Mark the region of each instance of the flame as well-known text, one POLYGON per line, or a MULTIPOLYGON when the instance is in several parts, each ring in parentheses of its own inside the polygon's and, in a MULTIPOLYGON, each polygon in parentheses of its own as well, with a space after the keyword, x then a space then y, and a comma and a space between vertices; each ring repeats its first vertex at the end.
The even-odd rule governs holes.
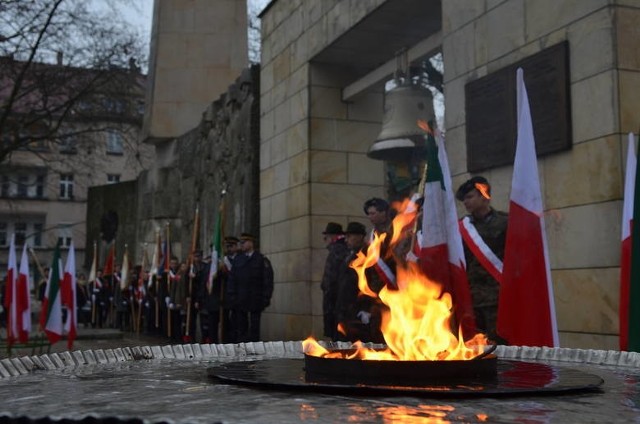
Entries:
POLYGON ((424 131, 429 134, 433 134, 432 130, 428 123, 426 121, 422 120, 417 120, 417 126, 424 131))
POLYGON ((481 183, 475 183, 474 185, 475 187, 480 193, 483 197, 487 199, 491 199, 491 197, 489 193, 489 187, 487 184, 481 183))
MULTIPOLYGON (((416 262, 400 260, 397 255, 401 241, 412 235, 411 226, 416 217, 415 204, 407 199, 398 207, 400 211, 393 222, 393 234, 387 256, 393 256, 396 260, 396 275, 397 287, 383 287, 378 294, 370 289, 365 270, 371 267, 379 260, 381 246, 388 234, 375 235, 366 254, 360 253, 351 265, 358 275, 358 285, 362 294, 372 297, 378 297, 388 308, 382 311, 381 331, 388 346, 385 350, 376 350, 367 348, 357 341, 354 345, 355 351, 345 359, 388 360, 416 361, 421 360, 466 360, 474 358, 483 352, 487 342, 486 336, 478 333, 471 339, 465 342, 460 327, 457 331, 457 335, 452 332, 450 324, 452 313, 452 299, 450 294, 442 291, 442 287, 439 283, 429 280, 422 272, 416 262)), ((344 352, 331 352, 318 344, 311 336, 303 342, 304 353, 313 356, 344 358, 344 352)))

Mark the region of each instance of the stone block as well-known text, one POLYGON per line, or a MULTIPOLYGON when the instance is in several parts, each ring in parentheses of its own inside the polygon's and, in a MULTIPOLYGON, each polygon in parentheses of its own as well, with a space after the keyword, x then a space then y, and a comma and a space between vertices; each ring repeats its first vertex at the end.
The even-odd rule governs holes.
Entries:
POLYGON ((534 40, 540 38, 557 29, 570 24, 590 14, 598 9, 607 6, 607 0, 585 0, 578 2, 572 2, 548 0, 527 1, 525 10, 520 10, 521 17, 526 11, 526 20, 520 24, 527 30, 526 36, 528 40, 534 40))
POLYGON ((476 1, 470 2, 463 0, 448 0, 442 3, 442 14, 443 20, 442 25, 443 33, 447 34, 455 31, 479 17, 486 12, 486 6, 484 1, 476 1))
POLYGON ((640 39, 640 30, 638 23, 640 16, 640 9, 637 8, 638 4, 637 1, 633 0, 636 9, 622 8, 617 8, 615 14, 615 19, 617 32, 616 37, 618 66, 623 69, 640 70, 640 54, 638 54, 638 45, 637 40, 640 39))
POLYGON ((619 268, 590 268, 581 269, 553 270, 552 275, 558 327, 559 331, 604 334, 617 334, 619 330, 618 312, 619 308, 619 268))
POLYGON ((277 297, 277 310, 284 313, 302 315, 307 314, 311 309, 309 293, 309 283, 303 282, 285 282, 277 284, 278 296, 274 296, 274 302, 277 297))
POLYGON ((383 105, 383 94, 380 92, 372 92, 368 91, 351 100, 348 104, 347 116, 349 120, 360 121, 366 121, 378 124, 382 123, 383 114, 384 110, 383 105))
POLYGON ((565 208, 545 214, 546 229, 551 265, 551 269, 576 268, 590 268, 619 267, 620 249, 621 201, 611 201, 565 208))
POLYGON ((273 195, 275 191, 275 167, 271 167, 260 171, 260 198, 268 197, 273 195))
POLYGON ((640 109, 640 98, 634 95, 634 90, 639 90, 640 90, 640 68, 639 71, 618 71, 619 79, 620 105, 620 131, 624 133, 633 132, 637 135, 638 131, 638 112, 640 109))
POLYGON ((274 85, 279 85, 277 84, 284 83, 288 79, 291 73, 291 69, 290 65, 291 61, 291 53, 289 47, 288 47, 274 57, 273 62, 273 73, 274 85))
MULTIPOLYGON (((618 131, 618 110, 610 105, 618 104, 618 91, 615 87, 616 74, 612 71, 608 71, 572 84, 571 90, 573 141, 576 143, 609 135, 618 131)), ((633 89, 630 85, 624 89, 633 89)), ((621 71, 620 80, 624 79, 621 71)), ((621 92, 622 97, 625 92, 621 92)))
POLYGON ((291 116, 291 105, 290 101, 285 101, 280 104, 275 106, 274 113, 274 133, 279 134, 284 131, 292 125, 291 116))
POLYGON ((444 63, 444 67, 447 71, 447 79, 455 78, 467 73, 475 67, 475 34, 473 25, 468 25, 444 37, 442 47, 444 63))
POLYGON ((260 92, 263 93, 270 91, 274 88, 275 84, 274 69, 274 64, 275 60, 268 63, 262 65, 260 71, 260 92))
POLYGON ((447 152, 447 156, 449 161, 450 171, 452 175, 458 175, 467 171, 466 143, 466 126, 464 125, 447 130, 445 141, 445 148, 447 152))
POLYGON ((272 95, 272 104, 274 108, 287 100, 288 93, 287 91, 288 87, 286 81, 284 81, 276 84, 270 92, 272 95))
POLYGON ((324 119, 312 118, 310 121, 309 136, 310 148, 321 150, 339 150, 338 146, 339 146, 337 138, 337 127, 338 121, 334 119, 324 119))
POLYGON ((508 1, 497 6, 488 13, 487 18, 487 31, 488 61, 493 60, 515 50, 525 44, 525 9, 523 1, 508 1))
POLYGON ((559 332, 560 346, 575 349, 594 349, 615 350, 619 348, 619 337, 616 335, 591 334, 585 333, 559 332))
POLYGON ((445 112, 445 127, 447 132, 452 129, 464 124, 466 120, 466 113, 465 109, 466 105, 465 92, 465 84, 470 81, 470 77, 460 77, 447 81, 445 84, 445 112))
POLYGON ((308 41, 308 53, 309 57, 312 57, 319 53, 324 48, 328 45, 328 19, 326 15, 322 15, 320 19, 311 26, 307 27, 308 41))
POLYGON ((339 150, 358 153, 366 153, 374 143, 381 130, 381 124, 376 122, 370 123, 366 122, 339 120, 336 123, 336 145, 339 150))
MULTIPOLYGON (((286 204, 287 191, 283 191, 275 194, 270 198, 271 210, 271 218, 274 223, 277 223, 285 220, 288 218, 287 211, 287 202, 286 204)), ((264 223, 266 222, 260 221, 264 223)))
POLYGON ((341 90, 338 88, 315 86, 311 86, 310 103, 310 115, 314 118, 330 118, 347 119, 347 104, 341 101, 341 90))
POLYGON ((285 131, 287 155, 289 157, 296 155, 308 149, 309 145, 308 140, 309 140, 308 133, 309 122, 306 120, 295 123, 285 131))
POLYGON ((326 151, 317 151, 315 150, 310 152, 311 181, 315 182, 330 183, 346 183, 347 179, 348 166, 346 153, 326 151))
MULTIPOLYGON (((604 8, 570 25, 567 30, 563 29, 559 31, 570 41, 570 61, 571 81, 578 81, 597 74, 612 68, 616 59, 614 46, 613 21, 610 8, 604 8)), ((620 49, 620 44, 622 40, 618 40, 618 49, 620 49)))
POLYGON ((293 156, 289 159, 290 163, 289 172, 289 188, 297 185, 304 184, 309 182, 309 155, 305 152, 293 156))
POLYGON ((269 141, 270 151, 271 165, 275 165, 281 162, 287 158, 287 151, 285 143, 286 143, 286 137, 284 133, 278 133, 269 141))
POLYGON ((314 183, 311 188, 311 204, 312 214, 317 215, 356 215, 360 209, 365 200, 375 196, 381 197, 381 187, 361 185, 349 185, 314 183))
POLYGON ((291 218, 299 217, 308 215, 309 211, 309 184, 302 184, 291 188, 286 191, 286 198, 287 216, 291 218))
POLYGON ((158 28, 162 28, 167 33, 178 32, 186 28, 193 28, 195 24, 195 8, 191 7, 167 7, 167 3, 164 3, 164 7, 159 7, 159 18, 158 28))
POLYGON ((545 209, 553 209, 589 203, 608 201, 620 198, 622 191, 622 183, 620 170, 622 166, 621 162, 620 141, 619 136, 611 136, 606 138, 594 140, 574 145, 571 151, 550 155, 544 159, 544 181, 562 181, 562 184, 546 184, 544 193, 545 209))
POLYGON ((289 100, 291 117, 290 115, 290 123, 295 124, 303 120, 306 120, 309 116, 309 92, 307 89, 303 89, 291 95, 289 100))
POLYGON ((383 186, 385 182, 384 171, 384 162, 382 161, 370 159, 366 154, 358 153, 348 153, 348 184, 354 184, 383 186))
POLYGON ((157 54, 157 63, 161 65, 162 68, 175 69, 182 69, 186 67, 187 61, 187 56, 183 54, 175 54, 175 52, 185 52, 187 49, 187 38, 185 34, 177 33, 157 33, 159 48, 156 50, 157 54))
POLYGON ((301 33, 299 37, 293 40, 290 46, 291 60, 291 68, 293 72, 300 69, 307 68, 308 61, 309 57, 309 33, 307 32, 305 26, 305 31, 301 33))
POLYGON ((310 216, 301 216, 289 220, 289 235, 290 239, 288 245, 288 249, 304 249, 310 247, 310 236, 309 232, 310 224, 310 216))
POLYGON ((290 160, 286 160, 277 164, 272 167, 274 173, 273 188, 274 193, 280 192, 285 190, 290 187, 289 181, 290 175, 290 160))
POLYGON ((270 252, 274 251, 273 246, 274 245, 273 238, 274 224, 266 224, 262 222, 263 225, 260 228, 260 235, 259 233, 260 241, 260 250, 264 253, 270 252))
POLYGON ((273 165, 274 161, 273 163, 271 156, 272 144, 273 146, 273 144, 271 140, 260 144, 260 169, 265 169, 273 165))

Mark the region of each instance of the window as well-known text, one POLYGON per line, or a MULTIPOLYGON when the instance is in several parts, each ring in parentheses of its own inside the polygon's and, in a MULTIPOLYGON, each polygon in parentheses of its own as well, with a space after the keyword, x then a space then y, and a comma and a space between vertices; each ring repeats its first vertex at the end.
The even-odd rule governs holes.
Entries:
POLYGON ((107 132, 107 154, 116 154, 120 155, 123 154, 123 146, 124 144, 123 139, 123 135, 119 133, 114 131, 107 132))
POLYGON ((60 223, 57 230, 58 238, 58 242, 61 247, 69 247, 71 243, 72 237, 72 228, 70 224, 66 223, 60 223))
POLYGON ((14 225, 15 241, 16 245, 22 245, 25 243, 27 230, 27 226, 26 222, 15 222, 14 225))
POLYGON ((60 174, 60 199, 73 199, 73 187, 74 183, 72 174, 60 174))
POLYGON ((60 153, 67 154, 72 154, 77 153, 77 138, 75 135, 71 135, 65 137, 61 139, 59 145, 59 149, 60 153))
POLYGON ((0 217, 0 247, 7 247, 10 241, 9 235, 15 234, 15 240, 16 246, 20 246, 26 243, 31 246, 36 247, 41 247, 42 245, 44 228, 44 216, 40 217, 21 218, 20 221, 13 222, 7 217, 0 217))
POLYGON ((0 193, 2 197, 9 197, 10 195, 10 183, 9 176, 5 175, 2 175, 1 180, 1 184, 0 193))
POLYGON ((38 198, 43 198, 44 196, 44 189, 45 179, 44 175, 37 175, 36 177, 35 192, 35 197, 38 198))
POLYGON ((23 175, 18 176, 17 192, 17 196, 22 198, 27 197, 28 191, 28 177, 29 176, 23 175))
POLYGON ((108 184, 120 183, 120 175, 118 174, 108 174, 107 176, 107 180, 108 184))
POLYGON ((8 241, 7 236, 8 232, 7 231, 7 222, 1 221, 0 222, 0 247, 3 247, 8 245, 8 241))

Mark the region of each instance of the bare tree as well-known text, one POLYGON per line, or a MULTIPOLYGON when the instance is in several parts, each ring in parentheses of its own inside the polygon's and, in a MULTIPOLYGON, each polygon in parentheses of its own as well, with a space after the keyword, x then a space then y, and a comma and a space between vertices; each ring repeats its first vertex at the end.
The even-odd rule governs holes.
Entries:
MULTIPOLYGON (((140 105, 133 101, 144 89, 144 80, 138 65, 145 58, 144 41, 117 17, 117 6, 101 11, 91 7, 91 3, 84 0, 2 0, 0 7, 0 164, 9 161, 13 152, 25 150, 37 154, 42 151, 43 143, 52 143, 75 149, 82 140, 87 133, 123 130, 122 122, 131 124, 126 118, 136 117, 140 105)), ((114 5, 119 0, 111 0, 109 4, 114 5)))

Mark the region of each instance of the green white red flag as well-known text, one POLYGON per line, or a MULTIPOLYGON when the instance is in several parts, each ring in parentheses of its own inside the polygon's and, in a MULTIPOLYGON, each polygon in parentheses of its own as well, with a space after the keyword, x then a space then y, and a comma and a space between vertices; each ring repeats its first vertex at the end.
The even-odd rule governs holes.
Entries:
MULTIPOLYGON (((634 331, 638 331, 638 326, 631 326, 629 320, 629 311, 631 306, 630 297, 630 284, 632 238, 631 236, 634 211, 634 196, 637 162, 635 150, 633 133, 629 133, 628 138, 628 143, 623 205, 621 247, 620 284, 620 299, 619 316, 620 336, 619 340, 620 350, 626 351, 629 347, 629 331, 630 327, 635 327, 634 331)), ((634 307, 639 308, 640 304, 635 303, 634 307)))
POLYGON ((466 273, 466 264, 463 247, 458 225, 457 212, 453 193, 451 176, 443 138, 437 133, 437 142, 430 130, 425 139, 427 151, 427 169, 424 193, 422 228, 419 240, 420 250, 420 262, 424 274, 432 280, 442 284, 443 290, 451 294, 455 308, 453 312, 458 326, 462 328, 465 339, 470 338, 476 333, 475 322, 469 285, 466 273))
POLYGON ((526 88, 524 83, 522 68, 517 69, 517 99, 518 133, 511 192, 502 281, 500 292, 497 325, 497 333, 512 345, 539 346, 557 347, 559 345, 553 292, 543 213, 543 207, 537 165, 533 128, 526 88))
MULTIPOLYGON (((628 216, 624 219, 630 222, 623 226, 623 238, 624 236, 625 227, 630 230, 629 245, 630 254, 626 255, 629 259, 627 264, 621 264, 630 271, 621 268, 621 274, 628 272, 629 275, 626 286, 628 287, 628 297, 621 305, 621 320, 623 312, 627 314, 625 332, 623 337, 623 327, 621 322, 621 344, 624 336, 627 345, 625 350, 640 352, 640 283, 640 242, 640 225, 634 225, 633 223, 640 222, 640 173, 637 172, 637 165, 635 171, 629 168, 629 157, 632 151, 631 149, 628 154, 627 176, 628 180, 634 180, 633 187, 629 184, 625 184, 624 214, 630 214, 631 220, 628 216), (632 171, 635 175, 629 175, 632 171), (622 310, 626 307, 626 311, 622 310)), ((629 143, 630 149, 633 148, 633 137, 630 135, 629 143)))
POLYGON ((60 245, 57 243, 54 253, 48 280, 46 284, 45 293, 42 305, 40 320, 40 326, 45 332, 50 343, 54 344, 62 338, 63 331, 61 299, 60 287, 62 279, 62 264, 60 254, 60 245))
POLYGON ((219 261, 222 250, 222 213, 223 207, 221 203, 219 211, 215 218, 214 230, 212 236, 212 245, 211 260, 207 282, 206 286, 209 293, 211 293, 213 286, 213 281, 219 270, 219 261))
POLYGON ((64 324, 64 329, 67 334, 67 339, 68 349, 72 351, 74 341, 77 336, 77 316, 76 293, 77 289, 76 274, 76 265, 74 244, 71 242, 64 271, 64 275, 61 284, 61 304, 67 308, 67 318, 64 324))

